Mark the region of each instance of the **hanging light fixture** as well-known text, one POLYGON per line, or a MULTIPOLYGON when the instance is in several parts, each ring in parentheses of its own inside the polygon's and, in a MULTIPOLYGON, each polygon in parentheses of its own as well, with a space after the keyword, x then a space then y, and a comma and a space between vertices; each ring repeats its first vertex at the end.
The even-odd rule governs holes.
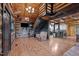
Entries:
POLYGON ((26 11, 28 11, 28 8, 26 8, 26 11))
POLYGON ((29 17, 25 17, 25 20, 28 21, 29 21, 29 17))
POLYGON ((26 7, 26 11, 29 13, 34 13, 35 9, 30 6, 27 8, 26 7))
MULTIPOLYGON (((26 8, 25 9, 26 13, 27 11, 28 17, 30 19, 24 19, 27 20, 29 22, 31 22, 31 13, 32 15, 35 11, 35 10, 30 3, 29 6, 28 4, 26 8)), ((26 16, 25 18, 27 18, 26 16)))
POLYGON ((29 6, 28 9, 31 9, 31 6, 29 6))

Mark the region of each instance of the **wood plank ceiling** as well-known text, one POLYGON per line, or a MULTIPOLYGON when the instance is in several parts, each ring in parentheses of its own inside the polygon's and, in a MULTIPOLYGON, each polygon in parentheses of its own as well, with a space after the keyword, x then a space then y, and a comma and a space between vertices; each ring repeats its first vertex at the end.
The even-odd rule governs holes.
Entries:
MULTIPOLYGON (((33 24, 38 16, 43 16, 43 15, 46 11, 46 7, 44 6, 47 6, 43 3, 12 3, 11 5, 14 15, 17 16, 19 15, 24 21, 25 17, 29 17, 30 19, 31 22, 32 20, 33 24), (33 14, 29 14, 26 10, 26 8, 28 8, 30 6, 35 9, 35 12, 33 14)), ((65 9, 65 10, 70 8, 71 7, 70 5, 72 4, 68 3, 53 3, 55 4, 51 6, 53 6, 53 12, 58 12, 56 13, 60 12, 60 11, 65 9), (69 5, 70 7, 68 7, 69 5), (69 8, 66 8, 67 7, 69 8)), ((52 20, 54 16, 55 16, 57 15, 53 15, 52 18, 52 20)), ((74 6, 75 6, 75 5, 74 4, 74 6)), ((66 11, 66 13, 67 13, 67 12, 66 11)), ((56 18, 57 18, 57 17, 56 16, 56 18)))
POLYGON ((30 21, 35 22, 36 18, 37 18, 39 13, 39 9, 40 3, 13 3, 12 2, 11 7, 15 16, 20 16, 24 21, 25 17, 29 17, 30 19, 30 21), (35 9, 34 13, 32 14, 33 13, 29 14, 26 10, 26 8, 27 8, 30 6, 35 9))

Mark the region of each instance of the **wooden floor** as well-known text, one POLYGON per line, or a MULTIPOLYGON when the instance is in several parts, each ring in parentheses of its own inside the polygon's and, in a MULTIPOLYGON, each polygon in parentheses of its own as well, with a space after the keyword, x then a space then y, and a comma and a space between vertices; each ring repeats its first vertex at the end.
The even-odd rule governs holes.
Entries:
POLYGON ((30 37, 32 38, 20 38, 15 40, 12 46, 12 48, 10 52, 9 51, 9 56, 61 56, 68 50, 73 46, 74 46, 75 43, 65 39, 59 39, 55 38, 45 41, 40 41, 36 38, 30 37))

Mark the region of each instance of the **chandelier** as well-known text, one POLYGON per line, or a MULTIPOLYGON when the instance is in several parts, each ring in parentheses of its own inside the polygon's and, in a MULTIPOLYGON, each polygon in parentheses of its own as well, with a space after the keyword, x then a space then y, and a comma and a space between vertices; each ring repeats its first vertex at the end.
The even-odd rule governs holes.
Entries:
POLYGON ((33 9, 30 5, 27 9, 26 7, 26 11, 29 13, 34 13, 34 7, 33 9))

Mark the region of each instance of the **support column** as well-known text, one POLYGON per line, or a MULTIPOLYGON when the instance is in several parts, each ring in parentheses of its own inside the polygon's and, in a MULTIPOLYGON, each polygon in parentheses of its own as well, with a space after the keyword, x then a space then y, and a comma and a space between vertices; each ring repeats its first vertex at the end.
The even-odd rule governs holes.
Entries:
POLYGON ((60 23, 58 23, 58 37, 60 37, 60 23))
POLYGON ((55 38, 55 22, 54 24, 54 29, 53 34, 55 38))

